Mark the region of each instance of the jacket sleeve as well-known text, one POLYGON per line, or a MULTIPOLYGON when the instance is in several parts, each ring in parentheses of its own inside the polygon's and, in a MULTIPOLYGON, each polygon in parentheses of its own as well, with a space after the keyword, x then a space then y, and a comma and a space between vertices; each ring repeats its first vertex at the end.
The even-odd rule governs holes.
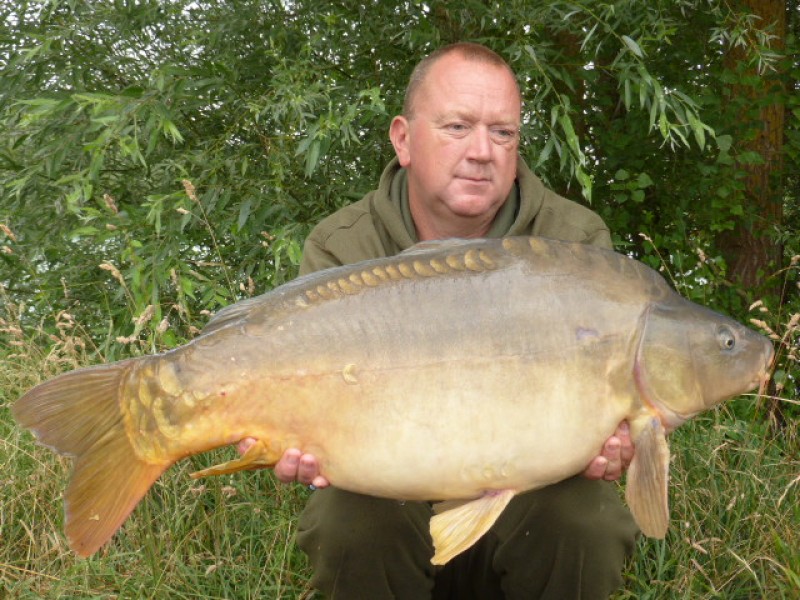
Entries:
POLYGON ((587 234, 586 243, 604 248, 610 250, 614 249, 612 240, 609 229, 603 224, 603 226, 594 231, 587 234))
POLYGON ((304 248, 299 270, 299 275, 304 275, 325 269, 343 265, 332 252, 326 249, 315 234, 315 229, 307 238, 304 244, 304 248))

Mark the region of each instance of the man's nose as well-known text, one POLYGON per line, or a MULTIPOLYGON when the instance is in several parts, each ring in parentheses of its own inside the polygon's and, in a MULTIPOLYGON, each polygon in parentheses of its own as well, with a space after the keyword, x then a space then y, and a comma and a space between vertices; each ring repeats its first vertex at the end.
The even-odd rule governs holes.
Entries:
POLYGON ((488 162, 491 157, 491 143, 490 133, 487 127, 476 127, 471 133, 469 142, 468 154, 467 158, 481 162, 488 162))

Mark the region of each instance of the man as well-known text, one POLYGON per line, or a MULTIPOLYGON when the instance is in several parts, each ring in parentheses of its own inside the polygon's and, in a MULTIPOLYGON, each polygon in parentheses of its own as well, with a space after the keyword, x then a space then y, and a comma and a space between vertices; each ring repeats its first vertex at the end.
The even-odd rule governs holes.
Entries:
MULTIPOLYGON (((313 584, 330 598, 352 600, 451 598, 455 599, 530 598, 604 598, 621 583, 622 564, 631 551, 637 530, 609 480, 617 479, 632 457, 633 449, 624 423, 582 475, 514 498, 490 531, 474 546, 440 569, 430 565, 433 549, 427 526, 432 512, 430 504, 373 498, 329 487, 314 458, 296 449, 288 450, 274 470, 281 481, 299 481, 317 488, 299 521, 298 545, 309 555, 314 572, 313 584)), ((300 273, 399 253, 420 240, 535 235, 612 247, 608 230, 598 215, 547 190, 518 157, 521 96, 512 71, 502 58, 481 45, 461 43, 438 50, 421 62, 412 75, 401 116, 394 117, 389 132, 397 157, 383 172, 378 190, 320 222, 306 241, 300 273)))

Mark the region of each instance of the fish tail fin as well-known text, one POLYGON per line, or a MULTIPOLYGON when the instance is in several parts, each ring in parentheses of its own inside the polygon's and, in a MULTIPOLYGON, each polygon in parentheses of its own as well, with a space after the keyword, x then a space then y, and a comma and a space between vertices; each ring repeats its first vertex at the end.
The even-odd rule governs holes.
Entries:
POLYGON ((133 360, 72 371, 36 386, 14 404, 12 411, 18 423, 32 431, 38 440, 58 453, 74 457, 73 473, 65 494, 66 531, 70 546, 79 556, 89 556, 107 542, 170 463, 152 464, 137 457, 126 431, 118 397, 133 360))

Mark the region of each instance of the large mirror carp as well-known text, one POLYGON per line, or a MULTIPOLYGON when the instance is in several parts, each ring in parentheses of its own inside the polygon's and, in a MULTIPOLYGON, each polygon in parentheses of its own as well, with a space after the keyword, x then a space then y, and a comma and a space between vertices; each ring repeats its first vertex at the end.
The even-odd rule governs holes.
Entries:
POLYGON ((220 311, 195 340, 170 352, 67 372, 32 389, 13 406, 14 417, 54 451, 74 457, 74 470, 65 494, 66 532, 71 546, 79 555, 89 555, 109 540, 157 478, 177 460, 250 437, 260 440, 244 456, 200 475, 273 465, 288 447, 317 455, 324 475, 335 486, 365 494, 398 499, 444 501, 430 525, 439 565, 473 544, 489 528, 513 496, 581 473, 622 420, 629 420, 636 453, 627 475, 626 500, 641 530, 649 536, 664 537, 668 523, 667 488, 669 456, 665 435, 695 414, 764 383, 774 353, 767 339, 726 317, 681 298, 653 269, 620 254, 586 245, 535 238, 508 239, 425 243, 397 256, 340 267, 312 274, 220 311))

